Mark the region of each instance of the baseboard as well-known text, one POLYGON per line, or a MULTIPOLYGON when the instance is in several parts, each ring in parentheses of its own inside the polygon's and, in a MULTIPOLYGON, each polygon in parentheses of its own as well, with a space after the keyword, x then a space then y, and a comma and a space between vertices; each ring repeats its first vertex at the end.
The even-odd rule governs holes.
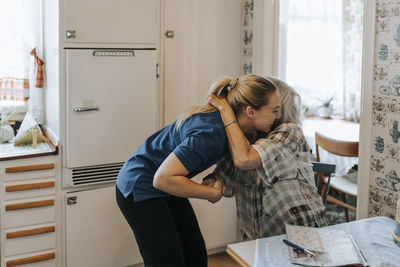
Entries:
POLYGON ((220 246, 222 247, 218 247, 210 249, 207 250, 207 254, 210 255, 211 255, 223 252, 226 250, 226 246, 220 246))

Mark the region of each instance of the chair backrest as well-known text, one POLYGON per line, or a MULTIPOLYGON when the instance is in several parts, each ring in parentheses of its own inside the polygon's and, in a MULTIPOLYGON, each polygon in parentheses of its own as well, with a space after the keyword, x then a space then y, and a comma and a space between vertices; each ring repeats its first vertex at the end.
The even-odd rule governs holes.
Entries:
POLYGON ((320 190, 322 194, 323 204, 326 205, 327 197, 329 190, 331 175, 335 172, 336 166, 335 164, 331 164, 318 162, 312 162, 312 166, 314 173, 315 183, 318 190, 319 192, 320 190), (327 177, 327 181, 325 190, 321 190, 320 186, 320 182, 324 176, 327 177))
POLYGON ((358 150, 359 144, 358 142, 346 141, 336 140, 325 136, 318 132, 315 132, 316 154, 317 159, 316 159, 319 163, 320 159, 319 152, 319 147, 320 147, 327 151, 327 152, 341 156, 350 157, 358 157, 358 150))

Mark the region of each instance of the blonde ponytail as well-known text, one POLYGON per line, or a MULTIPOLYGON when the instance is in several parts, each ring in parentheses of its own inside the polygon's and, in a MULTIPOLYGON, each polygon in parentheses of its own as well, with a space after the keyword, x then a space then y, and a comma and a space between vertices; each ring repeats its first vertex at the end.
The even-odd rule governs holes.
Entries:
MULTIPOLYGON (((210 86, 208 96, 207 94, 207 99, 210 94, 214 94, 226 98, 236 115, 243 110, 249 105, 257 110, 268 103, 265 97, 266 95, 275 91, 276 89, 272 82, 260 76, 254 75, 246 75, 239 78, 233 79, 226 77, 219 79, 210 86)), ((194 114, 205 113, 209 113, 217 110, 212 106, 207 104, 207 105, 192 107, 187 111, 180 115, 176 123, 177 128, 181 127, 184 122, 194 114)))

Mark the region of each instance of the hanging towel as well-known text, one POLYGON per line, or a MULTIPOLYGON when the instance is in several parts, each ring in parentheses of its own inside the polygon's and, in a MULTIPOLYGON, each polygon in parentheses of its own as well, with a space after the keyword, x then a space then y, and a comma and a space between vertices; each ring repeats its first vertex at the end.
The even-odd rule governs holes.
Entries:
POLYGON ((34 56, 37 70, 36 75, 36 87, 39 88, 43 88, 44 84, 44 72, 43 65, 46 63, 36 55, 36 48, 34 48, 30 53, 30 55, 34 56))

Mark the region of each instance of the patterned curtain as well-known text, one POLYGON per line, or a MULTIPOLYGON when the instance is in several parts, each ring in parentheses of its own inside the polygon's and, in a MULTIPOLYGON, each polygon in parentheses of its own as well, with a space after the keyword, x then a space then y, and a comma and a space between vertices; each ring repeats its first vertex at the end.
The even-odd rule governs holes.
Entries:
MULTIPOLYGON (((32 95, 32 91, 30 77, 32 70, 32 57, 30 53, 33 48, 37 47, 38 56, 40 55, 43 40, 42 13, 43 8, 41 0, 31 0, 27 1, 23 0, 8 0, 6 1, 0 1, 0 9, 3 13, 0 17, 0 104, 0 112, 26 111, 32 95)), ((38 66, 41 61, 35 57, 38 66)), ((44 84, 42 78, 40 83, 44 84)))
POLYGON ((29 80, 27 79, 21 79, 15 78, 8 77, 4 78, 0 78, 0 101, 22 101, 27 102, 29 97, 29 80))

